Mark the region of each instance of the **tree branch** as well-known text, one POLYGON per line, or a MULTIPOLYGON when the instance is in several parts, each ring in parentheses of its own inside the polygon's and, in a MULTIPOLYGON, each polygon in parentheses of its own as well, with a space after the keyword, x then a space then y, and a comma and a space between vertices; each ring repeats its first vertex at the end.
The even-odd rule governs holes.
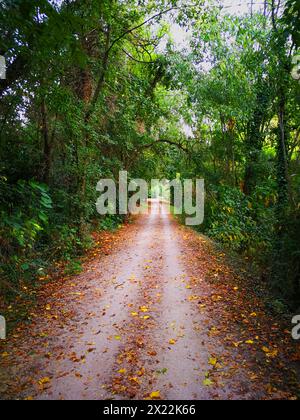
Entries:
POLYGON ((155 64, 155 61, 145 61, 139 60, 135 58, 124 49, 121 50, 132 60, 138 63, 143 64, 155 64))
POLYGON ((94 94, 88 111, 87 111, 85 119, 88 121, 92 114, 95 106, 104 84, 106 73, 108 68, 109 60, 109 51, 108 47, 110 42, 111 30, 110 26, 107 30, 106 35, 106 46, 102 62, 102 68, 94 94))
POLYGON ((149 144, 141 146, 140 149, 146 149, 151 148, 158 144, 163 143, 168 144, 172 146, 174 146, 178 148, 184 152, 190 155, 190 150, 181 144, 179 143, 174 142, 170 140, 165 139, 161 139, 149 144))
POLYGON ((272 20, 274 31, 277 33, 278 32, 276 20, 277 16, 277 13, 275 9, 276 9, 275 0, 272 0, 271 4, 271 8, 272 20))
POLYGON ((112 43, 110 43, 111 33, 111 28, 109 27, 106 32, 106 43, 105 50, 103 58, 103 67, 100 75, 98 81, 96 89, 88 111, 86 114, 86 121, 88 121, 92 114, 97 101, 101 91, 104 83, 105 77, 109 62, 109 56, 111 51, 116 44, 127 35, 144 26, 150 22, 154 19, 159 17, 173 10, 177 9, 176 7, 172 7, 153 16, 148 19, 142 23, 126 31, 121 35, 115 39, 112 43))
POLYGON ((153 20, 171 11, 178 9, 177 7, 172 7, 153 16, 148 19, 142 23, 126 31, 121 35, 114 40, 111 44, 107 52, 108 52, 108 55, 112 49, 115 45, 117 43, 121 40, 127 35, 144 26, 153 20))

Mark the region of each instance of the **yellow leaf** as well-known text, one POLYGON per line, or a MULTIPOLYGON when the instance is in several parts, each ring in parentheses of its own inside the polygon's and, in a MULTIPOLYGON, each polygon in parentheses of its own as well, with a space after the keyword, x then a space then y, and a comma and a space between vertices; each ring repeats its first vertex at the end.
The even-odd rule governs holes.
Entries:
POLYGON ((213 297, 212 295, 212 300, 215 302, 221 301, 223 298, 220 296, 218 296, 214 295, 213 297))
POLYGON ((169 341, 170 346, 171 345, 175 345, 176 344, 176 340, 172 339, 169 341))
POLYGON ((48 303, 48 306, 47 304, 45 309, 48 311, 52 310, 51 309, 51 307, 48 303))
POLYGON ((209 379, 208 378, 203 381, 203 385, 208 387, 213 385, 213 382, 209 379))
POLYGON ((272 350, 274 351, 269 351, 271 352, 267 353, 267 357, 272 358, 274 358, 278 356, 278 350, 272 350))
POLYGON ((5 358, 9 356, 9 353, 5 352, 4 353, 3 352, 1 356, 3 357, 1 358, 5 358))
POLYGON ((250 340, 249 340, 245 342, 247 343, 245 344, 253 345, 254 343, 254 341, 250 340))
POLYGON ((138 316, 138 313, 137 312, 133 312, 130 314, 134 317, 138 316))
POLYGON ((155 391, 154 393, 153 391, 150 395, 150 398, 153 399, 159 399, 161 398, 160 391, 155 391))
POLYGON ((143 307, 140 307, 141 312, 145 313, 148 312, 148 308, 145 306, 141 306, 143 307))
POLYGON ((117 372, 120 374, 125 374, 127 372, 125 368, 121 369, 117 372))
POLYGON ((140 385, 140 382, 138 378, 136 377, 133 377, 129 378, 129 381, 137 384, 140 385))
POLYGON ((116 336, 114 337, 116 341, 120 341, 121 339, 121 337, 120 336, 116 336))
POLYGON ((143 319, 146 320, 150 319, 150 316, 144 316, 143 319))
POLYGON ((217 364, 217 359, 215 358, 210 358, 209 363, 209 365, 214 366, 218 365, 217 364))
POLYGON ((252 317, 257 317, 257 313, 254 312, 249 315, 252 317))
POLYGON ((50 383, 50 378, 48 377, 46 377, 41 379, 37 382, 41 385, 45 385, 44 384, 50 383))
POLYGON ((141 370, 137 372, 138 376, 141 377, 145 374, 145 368, 142 368, 141 370))
POLYGON ((263 347, 262 349, 268 358, 274 358, 278 356, 278 350, 274 349, 275 350, 271 350, 266 347, 263 347))
POLYGON ((199 297, 197 296, 192 295, 194 296, 189 296, 188 300, 191 302, 194 301, 199 300, 199 297))

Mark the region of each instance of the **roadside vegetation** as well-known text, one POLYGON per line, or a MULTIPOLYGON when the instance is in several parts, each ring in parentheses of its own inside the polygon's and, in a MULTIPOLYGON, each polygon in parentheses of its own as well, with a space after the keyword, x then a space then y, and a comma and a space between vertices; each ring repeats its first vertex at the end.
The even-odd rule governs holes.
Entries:
POLYGON ((16 0, 0 2, 0 53, 7 61, 7 78, 0 81, 0 288, 2 302, 14 300, 51 271, 61 261, 66 274, 75 274, 81 271, 80 256, 94 245, 92 232, 115 229, 125 221, 118 217, 99 218, 96 211, 96 185, 100 178, 118 179, 119 170, 127 170, 132 178, 204 178, 206 183, 206 218, 200 231, 224 246, 242 255, 261 269, 261 282, 276 294, 278 300, 296 310, 300 303, 300 105, 300 86, 296 63, 300 40, 299 27, 300 10, 298 1, 267 1, 260 11, 235 17, 218 2, 164 0, 144 1, 91 0, 87 1, 16 0), (176 41, 175 31, 185 35, 184 48, 176 41))

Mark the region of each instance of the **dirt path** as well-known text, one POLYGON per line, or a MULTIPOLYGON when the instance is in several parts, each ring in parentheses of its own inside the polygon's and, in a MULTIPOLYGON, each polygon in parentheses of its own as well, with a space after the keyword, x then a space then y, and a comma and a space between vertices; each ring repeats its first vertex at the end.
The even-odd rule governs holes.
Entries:
POLYGON ((223 399, 294 398, 294 393, 287 391, 295 377, 282 365, 287 356, 280 353, 279 342, 286 349, 293 344, 275 321, 268 329, 265 325, 268 321, 258 302, 247 300, 247 292, 236 286, 237 279, 223 262, 224 255, 216 256, 210 253, 204 238, 181 226, 165 213, 139 217, 135 224, 124 231, 120 243, 110 255, 102 257, 87 265, 83 274, 65 282, 48 301, 42 313, 33 313, 34 324, 26 329, 26 336, 16 337, 13 345, 8 342, 2 363, 6 369, 6 374, 2 374, 0 391, 3 398, 52 399, 141 399, 150 398, 198 400, 205 399, 223 399), (238 312, 238 307, 241 300, 248 301, 238 312))

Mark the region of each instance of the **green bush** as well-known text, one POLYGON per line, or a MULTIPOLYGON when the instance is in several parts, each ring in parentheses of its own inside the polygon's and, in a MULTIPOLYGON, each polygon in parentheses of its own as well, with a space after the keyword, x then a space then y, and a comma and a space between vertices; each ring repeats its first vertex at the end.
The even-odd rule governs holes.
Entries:
POLYGON ((279 235, 274 243, 272 259, 273 260, 271 281, 274 288, 287 300, 293 303, 295 307, 300 306, 300 251, 299 247, 300 229, 300 221, 299 210, 297 210, 288 214, 285 224, 282 228, 279 235))
POLYGON ((122 217, 115 215, 107 215, 100 223, 100 230, 111 231, 116 230, 123 222, 123 221, 122 217))
POLYGON ((71 276, 80 274, 81 273, 83 269, 82 267, 82 263, 78 260, 70 260, 68 264, 65 269, 64 274, 69 275, 71 276))
POLYGON ((271 249, 272 241, 272 232, 269 227, 270 219, 274 218, 274 211, 271 205, 275 197, 270 198, 270 191, 264 190, 255 192, 252 197, 248 197, 239 189, 226 186, 214 187, 207 195, 206 208, 206 216, 204 228, 206 233, 212 238, 236 251, 242 251, 252 255, 257 255, 262 250, 266 251, 271 249))
POLYGON ((19 180, 16 186, 9 185, 4 177, 0 184, 1 216, 0 227, 1 237, 5 239, 8 250, 20 248, 21 250, 32 249, 39 235, 48 224, 48 214, 52 207, 52 201, 46 186, 32 181, 28 182, 19 180))
POLYGON ((255 223, 251 217, 250 209, 244 195, 237 189, 230 188, 230 187, 221 186, 219 187, 215 187, 208 195, 208 200, 206 203, 206 215, 205 230, 208 235, 217 241, 236 250, 248 249, 250 242, 250 234, 255 228, 255 223))
POLYGON ((33 272, 37 272, 43 265, 36 255, 32 258, 35 248, 44 231, 49 224, 49 214, 52 209, 52 201, 46 186, 33 181, 28 181, 20 180, 14 185, 9 183, 6 178, 0 177, 0 206, 1 210, 0 231, 0 276, 10 282, 17 283, 21 277, 26 280, 31 278, 33 272))

